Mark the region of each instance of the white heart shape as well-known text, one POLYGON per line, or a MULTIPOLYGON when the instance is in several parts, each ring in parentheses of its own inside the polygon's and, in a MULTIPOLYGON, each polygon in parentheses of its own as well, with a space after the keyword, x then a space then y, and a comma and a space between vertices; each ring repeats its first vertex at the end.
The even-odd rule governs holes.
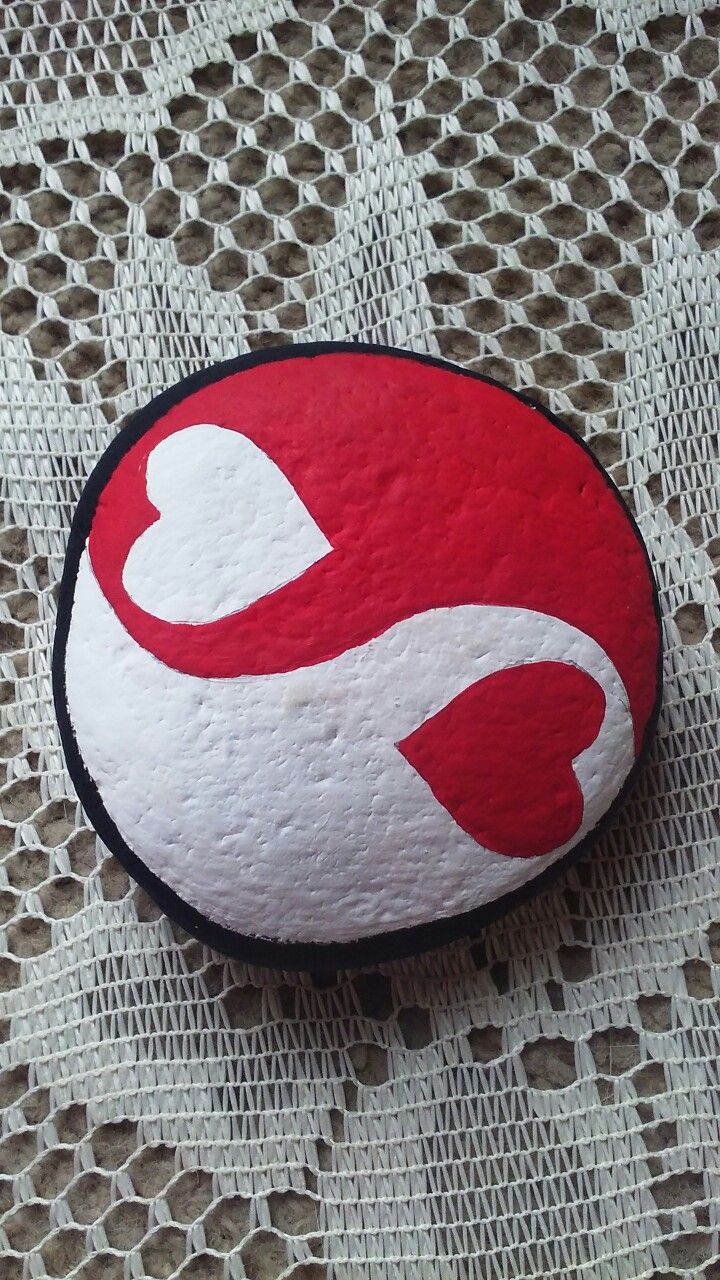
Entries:
POLYGON ((278 466, 245 435, 213 424, 198 424, 179 431, 159 443, 147 459, 147 496, 160 513, 160 518, 142 533, 131 549, 123 571, 123 585, 134 602, 151 615, 173 623, 204 623, 235 613, 294 579, 333 549, 278 466))

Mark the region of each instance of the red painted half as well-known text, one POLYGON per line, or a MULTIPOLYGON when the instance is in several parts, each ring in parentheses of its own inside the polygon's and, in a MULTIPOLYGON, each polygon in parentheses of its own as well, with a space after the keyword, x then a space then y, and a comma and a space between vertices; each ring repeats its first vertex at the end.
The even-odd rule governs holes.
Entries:
POLYGON ((89 539, 90 558, 101 589, 132 638, 167 665, 194 676, 221 677, 278 672, 324 661, 367 641, 402 619, 435 607, 474 604, 516 606, 559 617, 593 637, 610 657, 627 687, 638 744, 654 704, 658 642, 651 577, 631 523, 600 472, 574 439, 507 391, 445 368, 386 354, 330 352, 263 364, 238 372, 192 394, 157 421, 122 458, 99 499, 89 539), (122 573, 131 546, 158 515, 145 492, 146 459, 157 444, 175 431, 206 422, 242 432, 269 455, 288 478, 334 550, 297 579, 236 614, 202 625, 166 623, 136 606, 123 587, 122 573))
POLYGON ((570 840, 581 826, 584 799, 571 762, 597 738, 605 712, 605 695, 592 677, 570 665, 556 662, 541 662, 502 670, 469 687, 397 745, 402 754, 427 783, 438 801, 464 830, 488 849, 518 858, 547 854, 570 840))

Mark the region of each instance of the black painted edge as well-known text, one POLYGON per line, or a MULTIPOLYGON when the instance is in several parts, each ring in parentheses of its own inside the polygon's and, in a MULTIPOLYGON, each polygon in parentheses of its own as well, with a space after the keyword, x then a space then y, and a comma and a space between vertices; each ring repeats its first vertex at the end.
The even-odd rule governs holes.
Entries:
POLYGON ((60 735, 68 769, 82 805, 96 833, 131 875, 146 890, 166 914, 198 940, 227 955, 249 963, 277 969, 322 972, 373 965, 399 959, 473 935, 543 889, 600 838, 623 805, 647 759, 662 704, 662 620, 657 586, 647 548, 634 518, 613 481, 584 441, 556 415, 534 400, 492 379, 440 358, 382 345, 354 342, 319 342, 280 346, 240 356, 193 373, 152 400, 117 435, 96 464, 81 495, 70 530, 59 595, 52 659, 52 689, 60 735), (655 702, 645 730, 640 751, 619 795, 593 830, 569 852, 517 890, 467 912, 348 943, 326 944, 287 943, 240 934, 209 920, 160 880, 127 845, 105 808, 78 749, 67 704, 65 673, 65 658, 75 587, 80 563, 100 495, 121 458, 166 413, 190 395, 229 376, 266 363, 335 353, 357 353, 388 356, 415 361, 500 388, 541 414, 585 451, 617 500, 642 549, 653 586, 653 601, 659 639, 655 702))

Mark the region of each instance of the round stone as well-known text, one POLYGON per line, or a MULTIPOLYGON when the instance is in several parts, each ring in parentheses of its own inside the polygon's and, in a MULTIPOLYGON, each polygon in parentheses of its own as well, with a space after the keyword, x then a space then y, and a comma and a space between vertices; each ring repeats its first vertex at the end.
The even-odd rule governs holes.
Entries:
POLYGON ((646 750, 659 705, 660 634, 655 586, 641 537, 616 489, 583 443, 546 410, 488 380, 434 359, 367 345, 323 344, 272 350, 204 370, 157 398, 114 440, 88 481, 72 526, 60 596, 53 669, 57 714, 70 773, 89 817, 102 839, 165 910, 193 933, 230 954, 287 967, 357 964, 402 954, 475 930, 545 881, 562 860, 592 840, 626 792, 646 750))

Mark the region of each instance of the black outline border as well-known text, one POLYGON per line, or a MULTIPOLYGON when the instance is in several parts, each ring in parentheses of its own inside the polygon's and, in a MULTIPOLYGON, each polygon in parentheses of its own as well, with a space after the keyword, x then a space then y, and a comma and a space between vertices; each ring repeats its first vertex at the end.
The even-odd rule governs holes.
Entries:
POLYGON ((583 440, 544 406, 497 381, 438 358, 381 345, 353 342, 318 342, 275 347, 240 356, 196 372, 153 399, 115 437, 94 468, 81 495, 71 526, 59 595, 52 659, 52 685, 56 714, 68 769, 83 807, 95 831, 130 874, 151 895, 164 912, 198 940, 227 955, 250 963, 279 969, 321 972, 372 965, 397 959, 473 934, 537 893, 599 838, 620 809, 646 760, 662 704, 662 619, 653 569, 639 527, 612 480, 583 440), (100 495, 121 457, 164 415, 187 396, 229 376, 266 363, 335 353, 356 353, 391 356, 418 362, 501 388, 541 414, 585 451, 605 480, 630 523, 644 554, 653 587, 654 609, 659 635, 656 699, 648 721, 640 751, 620 793, 596 827, 573 849, 521 888, 467 912, 347 943, 292 943, 244 935, 216 923, 201 914, 166 885, 130 850, 107 812, 77 747, 66 699, 65 658, 76 580, 82 555, 100 495))

